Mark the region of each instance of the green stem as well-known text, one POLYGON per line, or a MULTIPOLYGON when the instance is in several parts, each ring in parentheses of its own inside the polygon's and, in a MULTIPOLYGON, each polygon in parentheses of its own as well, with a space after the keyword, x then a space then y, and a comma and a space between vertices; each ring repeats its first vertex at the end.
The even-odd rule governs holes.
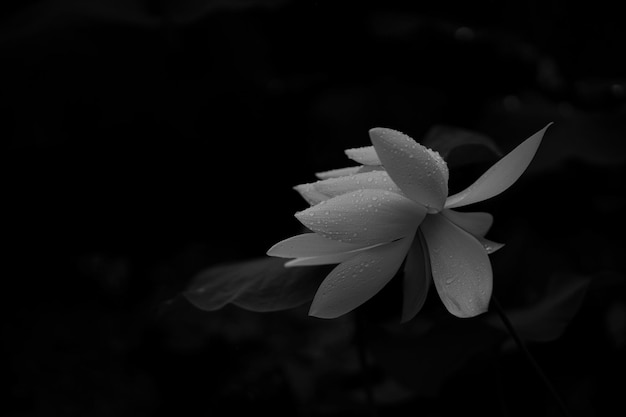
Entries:
POLYGON ((571 416, 564 402, 550 381, 532 355, 528 349, 524 341, 520 337, 505 313, 497 299, 492 295, 491 301, 494 308, 505 326, 519 348, 522 352, 553 398, 558 407, 564 416, 571 417, 571 416))

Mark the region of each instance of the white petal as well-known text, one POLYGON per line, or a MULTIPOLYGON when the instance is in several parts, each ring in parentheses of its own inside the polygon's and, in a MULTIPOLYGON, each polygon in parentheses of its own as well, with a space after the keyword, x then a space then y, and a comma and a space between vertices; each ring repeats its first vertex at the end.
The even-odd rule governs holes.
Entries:
POLYGON ((358 173, 361 168, 359 165, 354 167, 350 167, 337 169, 321 172, 314 174, 320 179, 335 178, 358 173))
POLYGON ((368 147, 354 148, 345 150, 346 155, 351 159, 363 165, 376 166, 382 165, 374 147, 370 146, 368 147))
POLYGON ((319 192, 312 183, 308 184, 301 184, 294 187, 294 191, 295 190, 311 205, 315 205, 325 200, 329 199, 329 197, 319 192))
POLYGON ((312 257, 300 257, 289 261, 285 263, 284 267, 312 266, 315 265, 323 265, 338 264, 343 262, 355 256, 358 252, 347 252, 331 255, 312 257))
POLYGON ((418 203, 422 204, 435 211, 442 210, 448 191, 447 185, 448 173, 447 166, 441 157, 435 152, 419 144, 405 134, 394 130, 383 128, 374 128, 369 131, 371 140, 383 165, 390 176, 407 197, 418 203))
POLYGON ((492 254, 506 245, 505 244, 492 241, 485 238, 484 237, 491 227, 493 223, 493 217, 491 214, 483 212, 460 212, 449 209, 444 209, 441 213, 449 220, 455 224, 476 237, 478 241, 482 244, 488 254, 492 254))
POLYGON ((320 234, 325 237, 347 243, 351 243, 363 246, 389 242, 406 236, 413 233, 426 215, 426 209, 416 204, 407 198, 391 192, 382 190, 365 189, 352 192, 335 197, 296 214, 296 218, 308 228, 320 234))
POLYGON ((526 169, 532 160, 540 144, 547 129, 553 123, 551 123, 524 141, 508 154, 491 167, 479 178, 474 183, 464 190, 448 198, 445 204, 445 208, 459 207, 485 200, 501 193, 511 186, 522 174, 526 169))
POLYGON ((484 212, 460 212, 453 210, 445 209, 441 212, 446 218, 473 235, 478 236, 485 236, 493 224, 493 217, 491 214, 484 212))
POLYGON ((353 251, 361 248, 364 246, 340 242, 336 240, 329 239, 315 233, 305 233, 288 238, 275 244, 267 251, 267 255, 277 257, 289 258, 310 257, 324 256, 353 251))
POLYGON ((443 303, 450 313, 459 317, 472 317, 482 313, 487 310, 492 291, 492 269, 487 253, 480 242, 474 237, 448 220, 443 215, 428 215, 421 226, 428 247, 434 284, 443 303))
POLYGON ((317 173, 314 175, 318 178, 322 180, 330 178, 336 178, 345 176, 352 175, 359 173, 375 171, 382 171, 385 169, 380 165, 365 165, 361 166, 351 167, 338 169, 317 173))
POLYGON ((391 179, 386 171, 371 171, 338 178, 332 178, 314 183, 313 185, 316 191, 320 194, 333 197, 357 190, 368 189, 375 189, 386 190, 398 194, 402 194, 401 190, 391 179))
POLYGON ((412 319, 421 309, 425 303, 430 284, 432 277, 428 254, 424 239, 420 230, 417 234, 411 247, 408 252, 404 268, 403 285, 403 299, 402 322, 406 322, 412 319))
POLYGON ((338 177, 334 177, 312 183, 302 184, 293 188, 310 204, 315 205, 333 197, 357 190, 368 189, 381 189, 403 195, 398 186, 393 182, 386 171, 382 170, 366 170, 363 172, 338 177))
POLYGON ((347 313, 359 306, 376 294, 390 281, 399 269, 412 241, 412 236, 364 251, 337 266, 320 285, 312 303, 309 314, 321 318, 335 318, 347 313))

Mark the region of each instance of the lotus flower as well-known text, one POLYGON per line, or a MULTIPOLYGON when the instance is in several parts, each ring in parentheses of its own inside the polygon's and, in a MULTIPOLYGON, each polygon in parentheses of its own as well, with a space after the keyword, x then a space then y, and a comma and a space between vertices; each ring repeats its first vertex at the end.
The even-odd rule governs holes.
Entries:
POLYGON ((432 278, 440 298, 449 312, 458 317, 472 317, 487 311, 492 291, 492 270, 488 255, 503 246, 484 238, 493 222, 493 216, 483 212, 460 212, 453 209, 488 199, 501 193, 513 184, 526 169, 537 151, 548 125, 527 139, 490 168, 470 186, 457 194, 448 197, 448 167, 439 154, 419 144, 403 133, 385 128, 375 128, 368 131, 373 146, 346 150, 347 156, 361 165, 316 174, 321 181, 294 187, 312 206, 294 215, 302 224, 314 232, 301 234, 279 242, 269 249, 268 255, 293 259, 285 263, 286 267, 329 264, 338 264, 324 280, 315 294, 309 314, 321 318, 336 318, 358 307, 380 291, 396 274, 404 262, 402 321, 407 321, 414 317, 423 305, 432 278))

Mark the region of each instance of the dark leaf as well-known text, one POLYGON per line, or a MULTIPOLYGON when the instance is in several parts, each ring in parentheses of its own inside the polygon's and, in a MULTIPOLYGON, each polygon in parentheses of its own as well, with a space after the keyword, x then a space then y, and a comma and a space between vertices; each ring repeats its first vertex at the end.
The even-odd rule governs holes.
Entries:
MULTIPOLYGON (((564 274, 554 276, 548 286, 544 297, 536 304, 524 309, 513 310, 507 313, 508 318, 522 339, 537 342, 546 342, 555 340, 562 335, 566 327, 579 309, 586 293, 590 279, 587 277, 564 274)), ((497 316, 490 316, 488 322, 493 326, 506 332, 506 329, 497 316)))
POLYGON ((207 269, 199 273, 193 280, 188 290, 184 292, 184 296, 193 304, 201 309, 211 311, 219 309, 230 303, 252 311, 262 312, 282 310, 296 307, 311 300, 321 282, 334 266, 316 266, 284 268, 285 259, 275 258, 262 258, 253 260, 219 265, 207 269))
POLYGON ((474 132, 458 128, 439 125, 435 125, 427 133, 423 141, 424 145, 438 152, 447 161, 449 165, 458 166, 476 162, 482 162, 495 156, 501 157, 503 154, 493 140, 487 136, 474 132), (457 154, 456 150, 463 150, 463 152, 457 154))

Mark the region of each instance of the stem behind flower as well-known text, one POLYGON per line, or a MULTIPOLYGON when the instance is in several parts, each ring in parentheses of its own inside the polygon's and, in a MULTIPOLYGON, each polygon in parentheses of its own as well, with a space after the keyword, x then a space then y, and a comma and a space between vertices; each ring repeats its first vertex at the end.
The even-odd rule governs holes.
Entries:
POLYGON ((550 381, 532 355, 523 341, 518 334, 502 308, 496 297, 492 295, 491 300, 492 305, 515 342, 535 371, 553 398, 558 407, 564 416, 571 417, 571 416, 564 402, 550 381))

